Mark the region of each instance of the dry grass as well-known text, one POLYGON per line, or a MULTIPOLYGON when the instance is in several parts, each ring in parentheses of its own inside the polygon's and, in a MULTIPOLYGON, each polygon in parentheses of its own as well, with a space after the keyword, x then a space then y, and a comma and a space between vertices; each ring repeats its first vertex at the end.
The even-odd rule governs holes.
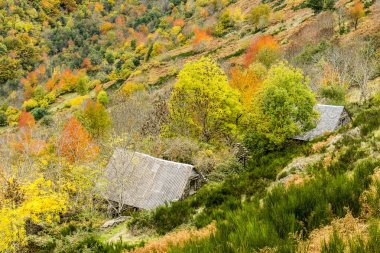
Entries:
POLYGON ((298 252, 318 253, 321 252, 322 246, 324 242, 328 242, 334 231, 335 230, 343 240, 343 241, 347 242, 352 239, 358 236, 365 239, 367 236, 367 230, 368 226, 362 221, 358 219, 353 217, 351 213, 347 213, 345 217, 338 219, 334 220, 331 224, 326 226, 319 229, 314 230, 310 235, 308 241, 299 243, 298 252))
POLYGON ((314 144, 313 145, 311 149, 312 153, 319 153, 323 148, 328 146, 335 137, 335 135, 332 135, 325 140, 326 141, 321 141, 314 144))
POLYGON ((287 188, 291 186, 292 185, 301 185, 303 184, 311 178, 307 176, 303 176, 296 174, 293 175, 291 175, 289 179, 285 182, 285 187, 287 188))
POLYGON ((191 230, 185 229, 170 233, 159 239, 152 241, 148 243, 143 247, 136 249, 132 251, 126 251, 132 253, 163 253, 167 252, 169 247, 175 245, 182 246, 187 242, 191 240, 198 240, 209 237, 210 235, 215 233, 216 229, 215 222, 206 227, 198 230, 192 229, 191 230))

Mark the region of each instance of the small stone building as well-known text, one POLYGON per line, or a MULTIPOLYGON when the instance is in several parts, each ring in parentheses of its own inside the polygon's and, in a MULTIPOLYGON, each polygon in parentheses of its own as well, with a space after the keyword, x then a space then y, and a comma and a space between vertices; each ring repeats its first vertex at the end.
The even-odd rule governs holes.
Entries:
POLYGON ((326 133, 332 132, 347 124, 351 122, 351 119, 349 115, 344 106, 327 105, 317 104, 314 108, 320 113, 320 117, 318 121, 317 126, 313 129, 295 137, 293 139, 304 141, 309 141, 314 139, 326 133))
POLYGON ((108 182, 106 188, 107 198, 111 201, 136 209, 153 209, 164 204, 183 199, 195 193, 200 187, 203 181, 203 177, 195 171, 194 166, 165 160, 140 153, 118 148, 114 152, 105 170, 105 177, 108 182))

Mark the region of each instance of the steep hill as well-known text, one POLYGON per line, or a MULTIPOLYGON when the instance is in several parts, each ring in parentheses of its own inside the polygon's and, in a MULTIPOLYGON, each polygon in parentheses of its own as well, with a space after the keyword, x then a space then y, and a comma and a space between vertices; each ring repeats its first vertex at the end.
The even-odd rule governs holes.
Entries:
POLYGON ((380 35, 380 2, 373 0, 183 0, 0 0, 0 162, 0 252, 161 252, 378 252, 379 234, 379 203, 380 35), (207 183, 192 197, 149 211, 133 211, 124 205, 110 202, 104 190, 106 184, 122 189, 121 180, 108 181, 103 172, 115 148, 126 148, 168 160, 191 164, 207 179, 207 183), (316 103, 345 106, 354 122, 333 133, 329 133, 309 142, 297 142, 293 137, 314 127, 319 116, 313 108, 316 103), (101 224, 117 216, 128 216, 123 223, 105 229, 101 224))

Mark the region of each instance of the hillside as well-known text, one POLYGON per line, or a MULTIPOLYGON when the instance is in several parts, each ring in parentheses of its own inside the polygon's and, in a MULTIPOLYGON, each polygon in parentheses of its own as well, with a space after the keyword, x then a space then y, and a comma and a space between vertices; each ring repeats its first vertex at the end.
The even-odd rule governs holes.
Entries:
MULTIPOLYGON (((380 2, 373 0, 151 0, 0 0, 0 238, 0 252, 379 252, 380 158, 380 2), (134 197, 147 199, 150 191, 158 200, 159 189, 141 189, 150 184, 160 188, 160 193, 173 191, 179 185, 161 178, 160 183, 152 184, 160 175, 158 167, 163 165, 147 165, 127 174, 117 166, 109 173, 116 150, 144 153, 152 157, 190 165, 202 181, 192 188, 192 178, 181 196, 155 209, 145 210, 126 202, 134 197), (317 110, 321 103, 347 112, 347 122, 330 111, 328 123, 319 124, 326 116, 317 110), (298 137, 320 126, 319 135, 301 142, 298 137), (335 120, 337 124, 329 130, 322 129, 335 120), (149 179, 150 166, 155 174, 149 179)), ((124 169, 139 164, 135 158, 120 155, 115 159, 124 169)))

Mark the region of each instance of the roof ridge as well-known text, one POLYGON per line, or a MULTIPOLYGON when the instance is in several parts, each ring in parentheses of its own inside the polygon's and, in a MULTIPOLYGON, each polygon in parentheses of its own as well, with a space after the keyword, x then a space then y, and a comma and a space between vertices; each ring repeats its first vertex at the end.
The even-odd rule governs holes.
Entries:
MULTIPOLYGON (((195 166, 190 164, 184 163, 176 162, 168 160, 167 160, 160 158, 155 157, 150 155, 135 151, 130 151, 140 155, 154 159, 165 162, 175 164, 187 165, 188 166, 194 167, 195 166)), ((131 150, 126 150, 129 151, 131 150)))
POLYGON ((315 104, 318 106, 332 107, 336 107, 343 108, 346 106, 334 105, 320 104, 315 104))

